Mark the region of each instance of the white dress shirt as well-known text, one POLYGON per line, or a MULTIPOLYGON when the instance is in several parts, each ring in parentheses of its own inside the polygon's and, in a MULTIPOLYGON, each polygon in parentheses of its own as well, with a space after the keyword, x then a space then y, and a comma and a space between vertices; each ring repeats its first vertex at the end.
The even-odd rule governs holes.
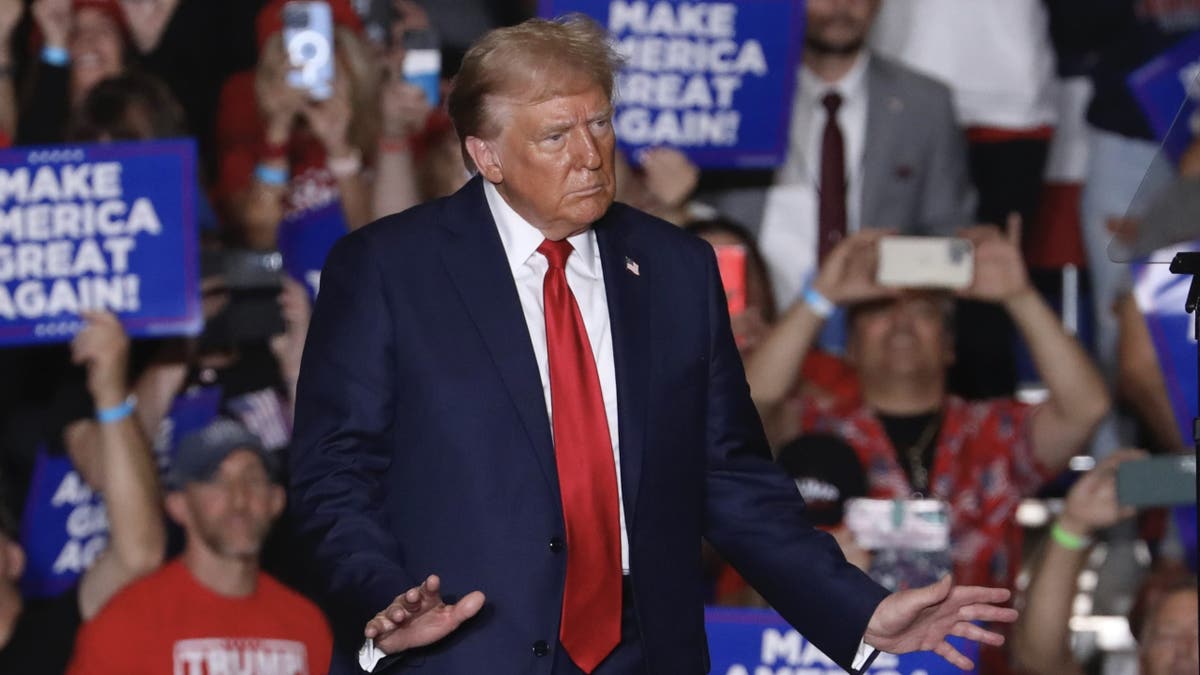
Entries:
POLYGON ((778 303, 781 309, 791 305, 800 291, 804 279, 816 266, 822 142, 828 114, 821 100, 827 93, 836 92, 843 98, 836 117, 843 138, 847 188, 846 201, 848 233, 856 232, 861 224, 862 179, 869 97, 866 76, 870 55, 863 51, 848 72, 835 83, 827 83, 804 66, 800 66, 789 131, 789 146, 785 162, 776 172, 773 186, 769 188, 759 240, 778 303))
MULTIPOLYGON (((594 230, 589 229, 567 239, 575 251, 566 259, 566 279, 580 310, 597 368, 612 447, 618 489, 622 568, 625 574, 629 573, 628 539, 626 526, 619 447, 617 395, 612 335, 600 254, 594 230)), ((545 257, 536 251, 546 237, 510 207, 492 184, 484 180, 484 190, 489 208, 496 223, 508 263, 513 276, 535 354, 549 419, 553 419, 552 400, 550 387, 543 291, 543 281, 549 265, 545 257)))

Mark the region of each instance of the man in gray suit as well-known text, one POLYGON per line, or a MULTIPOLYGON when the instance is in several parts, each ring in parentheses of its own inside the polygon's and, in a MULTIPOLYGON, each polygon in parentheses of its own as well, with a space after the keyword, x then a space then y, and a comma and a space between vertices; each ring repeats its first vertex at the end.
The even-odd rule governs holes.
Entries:
POLYGON ((973 223, 974 193, 969 180, 965 141, 955 119, 949 90, 944 85, 870 52, 864 45, 881 0, 809 0, 807 4, 806 43, 791 120, 789 148, 786 163, 773 172, 741 172, 711 176, 714 188, 703 196, 723 213, 745 224, 757 237, 765 255, 778 302, 785 307, 795 300, 807 273, 844 236, 861 228, 891 228, 907 234, 948 234, 973 223))

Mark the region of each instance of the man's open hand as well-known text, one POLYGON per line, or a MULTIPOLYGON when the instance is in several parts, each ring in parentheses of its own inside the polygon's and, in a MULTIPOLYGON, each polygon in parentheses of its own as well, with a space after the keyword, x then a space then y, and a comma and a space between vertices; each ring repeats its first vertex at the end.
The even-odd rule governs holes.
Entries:
POLYGON ((955 666, 968 671, 975 665, 945 639, 953 635, 995 646, 1003 644, 1005 637, 971 622, 1014 622, 1018 616, 1016 610, 997 606, 1009 600, 1010 590, 999 588, 955 586, 947 575, 937 583, 920 588, 897 592, 886 598, 879 604, 869 622, 864 640, 870 646, 889 653, 899 654, 917 651, 934 651, 955 666))
POLYGON ((485 600, 484 594, 478 591, 471 592, 452 605, 444 604, 440 594, 440 579, 435 575, 430 575, 419 587, 415 587, 396 597, 390 606, 379 613, 367 623, 364 634, 369 639, 374 639, 375 648, 387 654, 393 654, 401 651, 434 643, 451 633, 480 610, 485 600))

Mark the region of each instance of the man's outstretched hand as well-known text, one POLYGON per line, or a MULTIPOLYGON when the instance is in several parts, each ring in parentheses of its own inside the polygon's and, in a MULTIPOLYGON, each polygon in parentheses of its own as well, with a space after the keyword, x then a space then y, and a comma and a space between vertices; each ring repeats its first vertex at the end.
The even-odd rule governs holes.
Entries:
POLYGON ((968 670, 975 665, 947 641, 947 637, 953 635, 995 646, 1003 644, 1004 636, 974 624, 974 621, 1011 623, 1017 619, 1017 610, 998 606, 1010 599, 1010 593, 1008 589, 954 585, 947 575, 937 583, 920 588, 897 592, 886 598, 878 605, 869 622, 864 640, 871 647, 890 653, 899 654, 917 651, 933 651, 957 667, 968 670))
POLYGON ((404 650, 424 646, 436 642, 452 632, 481 609, 485 600, 484 593, 477 591, 471 592, 454 604, 448 605, 442 599, 440 593, 440 579, 435 575, 431 575, 419 586, 411 589, 396 597, 390 606, 379 613, 367 623, 363 634, 369 639, 374 639, 375 648, 387 654, 394 654, 404 650))

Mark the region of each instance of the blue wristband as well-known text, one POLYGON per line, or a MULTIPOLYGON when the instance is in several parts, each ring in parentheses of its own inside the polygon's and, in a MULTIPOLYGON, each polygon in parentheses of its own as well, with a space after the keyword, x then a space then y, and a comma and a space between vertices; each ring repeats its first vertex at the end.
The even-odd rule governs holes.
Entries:
POLYGON ((134 411, 136 403, 136 396, 130 395, 124 402, 116 406, 99 410, 97 411, 96 416, 97 420, 103 424, 109 424, 117 422, 129 417, 134 411))
POLYGON ((64 67, 68 65, 70 60, 70 56, 68 50, 62 47, 47 45, 42 49, 41 58, 47 64, 59 67, 64 67))
POLYGON ((836 311, 836 305, 819 292, 811 283, 805 285, 802 297, 804 303, 818 316, 823 319, 829 318, 836 311))
POLYGON ((287 185, 289 177, 288 170, 269 166, 262 164, 256 166, 254 173, 256 179, 264 184, 277 187, 282 187, 287 185))

